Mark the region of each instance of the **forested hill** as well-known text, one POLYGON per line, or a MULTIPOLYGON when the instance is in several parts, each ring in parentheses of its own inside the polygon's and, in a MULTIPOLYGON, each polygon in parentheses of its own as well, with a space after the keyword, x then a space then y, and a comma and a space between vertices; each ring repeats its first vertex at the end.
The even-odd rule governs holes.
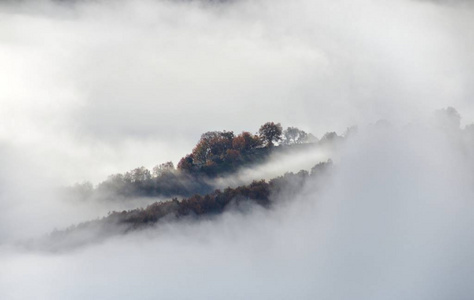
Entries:
MULTIPOLYGON (((249 208, 255 205, 265 208, 271 208, 282 198, 291 200, 310 180, 313 187, 320 184, 319 176, 332 168, 332 161, 320 163, 313 167, 310 171, 302 170, 297 173, 288 172, 281 176, 268 181, 262 179, 256 180, 247 185, 218 189, 212 184, 217 177, 234 173, 244 166, 252 166, 264 162, 271 154, 289 152, 289 157, 298 150, 305 151, 312 147, 342 139, 334 133, 328 133, 319 141, 313 136, 291 126, 284 131, 279 123, 268 122, 261 126, 257 134, 246 132, 236 135, 230 131, 215 131, 204 133, 190 154, 183 157, 175 168, 172 162, 160 164, 150 171, 142 166, 124 174, 115 174, 88 192, 94 194, 108 194, 111 199, 118 197, 159 196, 169 198, 165 202, 158 198, 147 207, 121 211, 113 211, 102 218, 72 226, 65 230, 56 231, 47 237, 48 250, 62 250, 92 242, 99 241, 110 236, 127 232, 163 222, 174 222, 184 218, 188 220, 199 220, 203 218, 211 218, 222 213, 231 207, 235 209, 249 208)), ((38 240, 34 246, 39 247, 44 243, 38 240)))
MULTIPOLYGON (((99 194, 103 198, 114 199, 118 196, 125 197, 171 197, 178 196, 187 197, 197 194, 203 195, 212 192, 215 188, 212 179, 235 173, 244 167, 257 165, 265 162, 272 153, 284 152, 318 145, 318 139, 311 134, 294 127, 288 127, 284 131, 279 123, 267 122, 261 126, 257 134, 253 134, 245 131, 237 135, 230 131, 213 131, 204 133, 192 151, 180 160, 176 168, 172 162, 167 162, 157 165, 151 171, 144 167, 136 168, 123 174, 113 174, 105 181, 101 183, 94 190, 89 183, 77 185, 67 192, 80 194, 85 198, 99 194)), ((326 141, 340 138, 334 133, 328 133, 320 140, 321 144, 326 141)))
MULTIPOLYGON (((108 216, 92 221, 85 222, 78 225, 74 225, 65 230, 55 231, 46 238, 47 251, 60 251, 69 249, 89 243, 97 242, 117 234, 121 234, 155 225, 161 222, 177 222, 182 219, 190 221, 195 221, 219 215, 231 207, 238 210, 242 209, 247 210, 249 206, 256 205, 269 209, 283 199, 291 199, 303 189, 306 183, 310 182, 313 189, 324 184, 323 176, 333 169, 331 160, 327 162, 319 163, 308 172, 303 170, 297 173, 288 172, 284 175, 268 181, 263 180, 255 181, 248 185, 221 190, 217 189, 207 195, 196 195, 180 200, 174 198, 168 201, 154 203, 144 208, 139 208, 131 210, 118 212, 111 212, 108 216)), ((37 241, 33 246, 41 248, 44 241, 37 241)))

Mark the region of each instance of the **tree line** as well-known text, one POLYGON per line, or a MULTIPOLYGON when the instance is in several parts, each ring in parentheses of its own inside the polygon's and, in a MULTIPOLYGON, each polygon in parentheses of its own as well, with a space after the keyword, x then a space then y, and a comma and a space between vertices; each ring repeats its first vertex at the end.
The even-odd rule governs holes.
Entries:
MULTIPOLYGON (((144 208, 139 208, 131 210, 118 212, 114 211, 107 216, 96 220, 74 225, 65 230, 53 232, 50 236, 59 246, 65 237, 68 241, 75 236, 80 239, 84 236, 81 231, 94 229, 98 239, 102 239, 110 235, 124 233, 156 224, 163 220, 170 221, 178 221, 183 218, 197 220, 214 216, 221 214, 231 206, 237 209, 246 203, 260 206, 266 208, 270 208, 282 199, 291 199, 300 192, 307 182, 311 180, 311 187, 320 186, 325 183, 319 179, 333 169, 332 160, 314 165, 310 172, 303 170, 296 173, 289 172, 281 176, 268 181, 262 180, 254 181, 250 184, 234 188, 229 187, 223 190, 217 189, 210 193, 203 195, 196 194, 190 197, 179 200, 175 198, 168 201, 154 203, 144 208)), ((87 234, 87 240, 91 241, 91 237, 87 234)))
POLYGON ((292 126, 284 130, 280 123, 268 122, 261 126, 256 135, 246 131, 236 135, 233 131, 210 131, 202 134, 198 142, 191 152, 181 159, 175 168, 173 162, 165 162, 154 167, 150 170, 142 166, 122 174, 111 175, 94 189, 90 183, 75 185, 75 191, 85 197, 89 196, 96 192, 107 195, 113 198, 118 195, 129 197, 143 196, 147 197, 160 196, 170 197, 175 196, 189 196, 195 194, 206 194, 213 190, 210 179, 235 172, 244 166, 263 162, 277 146, 288 146, 316 142, 317 138, 311 134, 292 126))

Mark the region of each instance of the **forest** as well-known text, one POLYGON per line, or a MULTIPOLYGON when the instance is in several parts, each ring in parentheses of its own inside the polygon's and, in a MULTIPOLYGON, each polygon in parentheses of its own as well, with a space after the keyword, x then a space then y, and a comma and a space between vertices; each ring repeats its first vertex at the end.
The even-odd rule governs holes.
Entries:
POLYGON ((229 209, 244 212, 254 205, 267 209, 271 209, 279 202, 285 199, 291 199, 301 192, 309 181, 313 186, 320 187, 324 184, 322 178, 330 174, 334 168, 332 160, 325 161, 316 165, 309 171, 302 170, 296 173, 288 172, 281 176, 272 179, 268 181, 264 180, 254 181, 250 184, 233 188, 229 187, 223 190, 217 189, 210 193, 203 195, 196 194, 190 197, 181 199, 173 198, 167 201, 161 201, 151 204, 144 208, 139 208, 117 212, 113 211, 106 216, 95 220, 83 222, 63 230, 55 230, 42 241, 29 241, 26 246, 40 248, 47 244, 48 251, 61 251, 66 250, 89 243, 99 242, 118 234, 124 234, 132 231, 149 228, 158 225, 162 222, 168 223, 182 220, 194 222, 204 219, 211 219, 218 216, 229 209))
POLYGON ((143 166, 122 174, 111 175, 106 181, 100 183, 94 188, 91 183, 77 184, 72 187, 66 188, 65 192, 75 194, 91 201, 99 201, 104 199, 113 201, 116 196, 131 202, 136 197, 146 197, 159 200, 145 207, 119 211, 110 211, 107 216, 73 225, 65 229, 56 229, 47 237, 49 249, 62 249, 88 242, 101 240, 111 236, 156 225, 163 221, 176 222, 182 219, 196 221, 205 218, 213 218, 230 209, 239 211, 249 206, 257 205, 265 209, 271 209, 281 198, 290 199, 300 192, 309 181, 314 185, 322 184, 318 178, 330 171, 333 167, 332 161, 320 162, 310 169, 297 172, 286 172, 282 175, 269 180, 259 179, 248 184, 235 187, 217 188, 214 180, 221 176, 232 174, 243 168, 253 166, 267 162, 273 153, 284 153, 290 156, 298 151, 312 149, 326 143, 333 143, 344 139, 333 132, 327 133, 319 140, 313 135, 295 127, 288 127, 284 131, 279 123, 267 122, 261 126, 256 135, 246 131, 236 135, 231 131, 215 131, 203 133, 192 151, 180 160, 176 168, 171 161, 159 164, 150 171, 143 166), (169 200, 161 200, 164 196, 169 200))
MULTIPOLYGON (((215 131, 203 133, 192 152, 179 160, 176 169, 171 161, 157 165, 151 171, 142 166, 126 173, 113 175, 95 187, 88 183, 68 188, 67 192, 79 194, 94 202, 105 199, 98 195, 107 195, 106 200, 112 200, 117 197, 133 203, 134 199, 144 196, 155 201, 147 206, 118 211, 112 210, 105 216, 73 225, 65 229, 54 230, 47 238, 48 249, 59 250, 91 242, 102 240, 111 236, 158 225, 162 223, 177 222, 181 220, 192 221, 214 218, 229 210, 244 211, 250 207, 256 206, 270 210, 283 201, 289 201, 303 192, 307 185, 311 185, 313 193, 325 184, 324 179, 329 177, 335 168, 331 159, 318 163, 309 169, 296 172, 288 172, 268 180, 260 179, 238 186, 218 188, 215 180, 222 176, 236 173, 240 169, 264 163, 278 164, 278 161, 268 159, 275 153, 284 153, 291 157, 301 149, 313 151, 326 144, 336 145, 350 137, 357 135, 357 127, 348 128, 341 137, 334 132, 326 133, 320 140, 293 126, 283 130, 279 123, 267 122, 261 126, 256 135, 246 131, 236 135, 231 131, 215 131)), ((460 116, 454 108, 449 108, 435 112, 440 132, 460 128, 460 116)), ((390 123, 382 120, 370 126, 376 131, 391 129, 390 123)), ((462 132, 466 134, 472 131, 472 125, 466 127, 462 132)))
POLYGON ((327 133, 319 140, 313 135, 295 127, 289 127, 283 131, 280 123, 268 122, 260 127, 259 131, 255 134, 245 131, 239 134, 235 134, 231 131, 212 131, 203 133, 191 153, 181 158, 176 167, 171 160, 157 165, 150 170, 142 166, 124 173, 110 175, 108 179, 98 184, 95 188, 89 182, 78 184, 65 190, 66 193, 78 195, 84 199, 95 195, 112 200, 117 197, 172 197, 179 196, 188 197, 198 193, 202 195, 212 192, 214 188, 213 179, 235 173, 245 167, 254 166, 265 163, 272 154, 289 152, 308 147, 315 147, 328 141, 333 141, 341 138, 334 132, 327 133))

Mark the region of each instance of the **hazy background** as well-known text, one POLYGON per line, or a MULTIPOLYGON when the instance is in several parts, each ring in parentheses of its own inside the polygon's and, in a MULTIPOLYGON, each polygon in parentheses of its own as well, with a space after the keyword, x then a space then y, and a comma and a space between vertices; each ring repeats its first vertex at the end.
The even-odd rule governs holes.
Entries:
POLYGON ((228 1, 223 3, 200 1, 105 1, 9 1, 0 3, 0 51, 1 79, 0 140, 27 163, 30 170, 40 169, 44 175, 69 184, 83 180, 100 181, 110 174, 124 171, 143 165, 149 168, 164 161, 176 161, 190 151, 203 132, 211 130, 256 131, 266 121, 281 122, 283 126, 296 126, 319 137, 327 131, 343 132, 349 126, 370 123, 382 119, 410 122, 443 107, 455 106, 467 120, 474 120, 472 101, 474 26, 473 10, 461 5, 438 5, 428 1, 347 1, 228 1))
POLYGON ((434 110, 453 105, 462 114, 461 128, 474 121, 474 11, 469 1, 342 0, 336 1, 283 0, 231 1, 100 1, 2 1, 0 10, 0 299, 158 298, 169 299, 211 298, 298 299, 348 299, 471 299, 474 294, 468 280, 472 277, 472 180, 472 135, 455 127, 443 132, 431 122, 434 110), (341 168, 324 191, 308 190, 292 205, 268 213, 257 209, 249 215, 229 213, 216 222, 191 226, 187 224, 124 237, 70 253, 58 254, 20 253, 8 241, 37 235, 92 217, 96 208, 77 208, 54 197, 55 187, 83 181, 101 182, 108 175, 143 165, 149 168, 161 162, 178 159, 190 152, 202 133, 211 130, 256 131, 266 121, 281 122, 283 126, 296 126, 319 137, 327 131, 344 132, 348 126, 360 125, 363 133, 340 154, 341 168), (383 132, 364 127, 383 118, 395 125, 383 132))

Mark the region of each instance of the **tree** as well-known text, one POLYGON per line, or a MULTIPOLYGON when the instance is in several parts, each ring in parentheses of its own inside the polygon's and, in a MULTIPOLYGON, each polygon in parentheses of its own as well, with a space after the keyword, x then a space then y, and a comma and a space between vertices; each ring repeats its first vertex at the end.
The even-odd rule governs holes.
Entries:
POLYGON ((223 159, 228 149, 232 149, 232 143, 234 136, 233 132, 222 131, 211 131, 203 134, 202 135, 200 140, 193 150, 193 163, 196 165, 204 165, 208 160, 212 160, 218 158, 223 159))
POLYGON ((306 143, 307 141, 308 135, 306 132, 295 127, 288 127, 283 133, 283 144, 288 145, 295 144, 299 144, 306 143))
POLYGON ((240 156, 241 154, 239 150, 229 149, 226 152, 225 161, 232 162, 236 161, 240 156))
POLYGON ((267 147, 271 147, 274 145, 273 142, 277 142, 281 140, 282 139, 281 134, 282 136, 282 127, 280 123, 275 124, 274 122, 268 122, 266 123, 260 127, 259 132, 260 137, 263 141, 267 147))
POLYGON ((318 142, 318 138, 311 133, 309 133, 306 138, 306 142, 309 143, 314 143, 318 142))
POLYGON ((191 172, 193 169, 193 154, 188 154, 180 160, 177 166, 178 170, 187 172, 191 172))
POLYGON ((261 141, 259 137, 248 132, 244 131, 233 139, 232 142, 232 148, 241 152, 244 152, 255 148, 261 145, 261 141))
POLYGON ((149 170, 142 166, 143 167, 132 169, 134 170, 130 171, 132 182, 142 182, 151 179, 151 174, 149 170))
POLYGON ((324 143, 325 142, 329 142, 337 140, 339 137, 336 132, 328 132, 324 134, 320 141, 324 143))
POLYGON ((170 161, 163 163, 154 167, 152 171, 153 178, 154 177, 158 177, 162 175, 163 173, 172 172, 174 171, 174 164, 170 161))

